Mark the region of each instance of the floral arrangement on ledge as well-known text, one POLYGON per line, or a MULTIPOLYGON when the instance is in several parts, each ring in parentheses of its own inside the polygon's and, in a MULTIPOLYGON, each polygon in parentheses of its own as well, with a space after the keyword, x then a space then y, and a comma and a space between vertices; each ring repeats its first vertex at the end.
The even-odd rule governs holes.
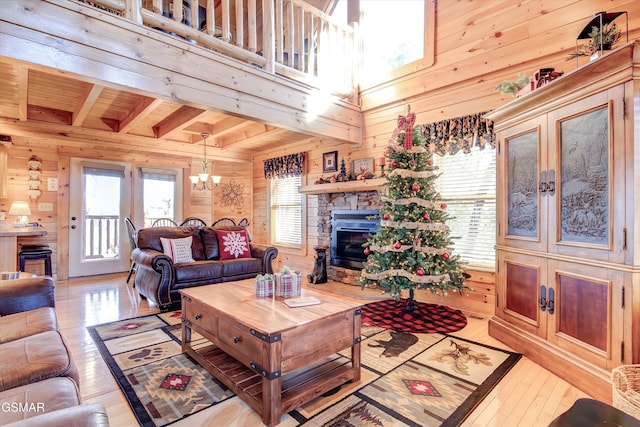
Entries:
POLYGON ((570 60, 580 56, 590 56, 601 49, 601 45, 603 50, 611 50, 614 44, 620 40, 621 36, 621 32, 614 22, 609 25, 605 25, 602 30, 602 34, 600 34, 600 29, 596 26, 592 26, 589 35, 590 39, 583 44, 581 50, 570 53, 566 60, 570 60))

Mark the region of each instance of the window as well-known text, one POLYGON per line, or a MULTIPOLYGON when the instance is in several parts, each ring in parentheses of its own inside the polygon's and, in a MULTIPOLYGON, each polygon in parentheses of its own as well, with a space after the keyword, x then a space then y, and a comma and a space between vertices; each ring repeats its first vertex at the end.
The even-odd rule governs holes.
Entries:
POLYGON ((302 202, 302 196, 298 191, 301 184, 301 176, 294 176, 283 178, 274 178, 270 179, 270 188, 271 244, 278 245, 296 247, 300 247, 303 245, 302 218, 303 207, 302 202))
POLYGON ((441 174, 434 185, 447 205, 447 210, 452 217, 447 224, 450 228, 454 244, 453 252, 461 256, 463 260, 472 266, 495 267, 495 261, 496 205, 495 201, 496 171, 496 150, 487 148, 483 150, 474 148, 470 154, 459 153, 453 156, 449 155, 442 156, 434 155, 434 164, 439 166, 441 174))
POLYGON ((144 226, 149 227, 157 218, 169 218, 177 221, 179 216, 176 210, 176 200, 180 200, 177 196, 176 175, 176 171, 168 170, 141 168, 143 199, 144 226))
MULTIPOLYGON (((391 7, 388 2, 377 0, 360 0, 360 31, 362 43, 362 69, 367 71, 360 76, 362 87, 370 87, 432 65, 434 60, 435 12, 435 2, 422 0, 394 0, 391 7)), ((331 16, 342 22, 347 22, 347 0, 338 0, 331 16)))

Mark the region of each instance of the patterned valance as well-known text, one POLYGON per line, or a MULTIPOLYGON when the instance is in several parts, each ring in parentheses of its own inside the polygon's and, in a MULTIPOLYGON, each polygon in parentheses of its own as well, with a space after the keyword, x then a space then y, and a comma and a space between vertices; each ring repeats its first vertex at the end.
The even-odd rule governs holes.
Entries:
POLYGON ((495 148, 496 140, 493 129, 493 121, 483 118, 488 112, 474 114, 422 125, 420 130, 426 139, 427 144, 430 145, 436 154, 443 155, 448 153, 452 155, 461 150, 466 154, 470 153, 472 147, 476 146, 484 149, 486 144, 489 144, 491 148, 495 148))
POLYGON ((305 153, 298 153, 280 157, 268 159, 264 161, 264 177, 267 179, 278 178, 282 178, 294 176, 299 176, 303 174, 305 153))

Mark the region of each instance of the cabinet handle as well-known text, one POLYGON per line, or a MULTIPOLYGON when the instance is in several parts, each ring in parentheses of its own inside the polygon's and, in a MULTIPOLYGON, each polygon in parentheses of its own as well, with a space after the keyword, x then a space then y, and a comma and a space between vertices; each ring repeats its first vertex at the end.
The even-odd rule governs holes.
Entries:
POLYGON ((549 173, 548 191, 551 196, 553 196, 555 192, 555 169, 550 169, 548 175, 549 173))
POLYGON ((236 344, 240 342, 241 341, 241 337, 234 336, 236 337, 233 338, 233 342, 236 344))
POLYGON ((195 320, 200 320, 202 316, 200 315, 202 314, 196 314, 194 317, 195 320))
POLYGON ((539 306, 541 311, 546 311, 547 304, 546 293, 546 287, 543 285, 540 286, 540 291, 539 306))
POLYGON ((539 190, 542 194, 543 193, 547 192, 548 187, 546 182, 541 182, 539 186, 539 190))
POLYGON ((547 174, 546 171, 541 171, 540 174, 540 179, 539 190, 541 194, 542 192, 544 196, 544 194, 548 189, 547 183, 546 182, 547 178, 547 174))
POLYGON ((555 305, 554 301, 555 297, 555 292, 553 288, 549 288, 549 297, 547 301, 547 306, 549 314, 552 315, 554 314, 555 305))

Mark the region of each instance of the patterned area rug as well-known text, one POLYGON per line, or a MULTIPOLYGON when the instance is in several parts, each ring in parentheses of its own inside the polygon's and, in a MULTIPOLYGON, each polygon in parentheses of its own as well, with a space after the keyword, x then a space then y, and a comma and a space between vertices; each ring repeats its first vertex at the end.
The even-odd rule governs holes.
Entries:
POLYGON ((408 304, 408 300, 400 300, 388 299, 363 305, 361 318, 363 325, 380 327, 396 331, 418 333, 449 333, 457 331, 465 327, 467 323, 465 315, 459 310, 455 310, 442 305, 415 302, 415 309, 411 311, 404 311, 408 304))
MULTIPOLYGON (((431 334, 399 332, 378 327, 362 325, 361 380, 356 383, 348 383, 284 415, 279 426, 455 426, 460 424, 519 359, 520 355, 441 333, 431 334)), ((181 337, 180 312, 176 311, 109 323, 87 328, 142 426, 225 426, 250 427, 263 425, 258 414, 191 359, 181 353, 180 341, 181 337)), ((194 333, 193 339, 199 345, 211 345, 205 338, 194 333)), ((349 350, 342 354, 336 354, 333 359, 349 358, 349 350)))

